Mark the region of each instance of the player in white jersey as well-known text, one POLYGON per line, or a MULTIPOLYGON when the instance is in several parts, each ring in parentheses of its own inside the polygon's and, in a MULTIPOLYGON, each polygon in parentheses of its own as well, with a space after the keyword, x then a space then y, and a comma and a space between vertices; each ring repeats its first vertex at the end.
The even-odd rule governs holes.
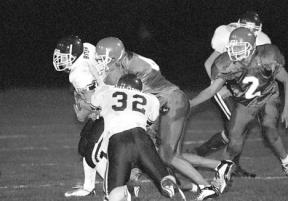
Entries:
MULTIPOLYGON (((234 29, 238 27, 242 27, 249 28, 256 36, 256 46, 266 44, 270 44, 271 42, 270 38, 266 34, 262 32, 262 24, 259 16, 256 12, 248 11, 241 16, 237 22, 226 25, 222 25, 216 28, 213 36, 211 41, 211 45, 214 51, 208 58, 205 62, 204 66, 209 77, 211 78, 211 67, 214 61, 218 56, 224 52, 226 52, 230 34, 234 29)), ((229 140, 226 127, 227 121, 229 121, 231 116, 231 112, 234 107, 234 103, 231 97, 230 91, 224 86, 214 97, 214 98, 221 110, 225 124, 224 125, 224 130, 215 134, 206 142, 196 148, 196 151, 199 155, 204 156, 211 152, 218 150, 227 144, 229 140)), ((238 168, 236 168, 234 174, 236 176, 253 177, 257 176, 253 173, 249 173, 240 167, 239 162, 240 154, 233 161, 236 163, 238 168)))
MULTIPOLYGON (((85 121, 79 115, 81 108, 78 103, 79 100, 85 100, 90 99, 90 95, 94 92, 95 88, 104 84, 105 73, 105 69, 97 69, 95 54, 95 46, 89 43, 83 43, 79 37, 74 35, 63 38, 59 41, 53 55, 53 65, 57 71, 63 71, 69 73, 69 80, 74 88, 75 101, 74 108, 76 114, 79 121, 85 121), (94 71, 90 71, 92 67, 94 71)), ((80 134, 81 137, 78 146, 78 151, 81 156, 83 156, 84 182, 83 187, 73 191, 66 192, 65 197, 76 196, 85 196, 94 192, 95 185, 96 169, 97 169, 100 176, 104 176, 103 168, 95 167, 95 162, 92 161, 91 154, 95 144, 98 140, 104 129, 104 122, 103 118, 96 119, 95 116, 91 115, 86 122, 80 134), (95 136, 91 134, 95 132, 95 136)))
MULTIPOLYGON (((99 151, 107 152, 108 160, 108 165, 104 185, 106 196, 105 200, 115 201, 126 200, 130 200, 131 196, 126 185, 129 180, 131 170, 136 167, 141 168, 143 172, 147 173, 154 182, 162 194, 171 198, 175 196, 175 188, 179 190, 176 184, 176 180, 168 171, 157 152, 152 140, 146 132, 147 122, 152 123, 159 117, 160 104, 156 96, 146 93, 142 93, 142 81, 134 74, 127 74, 120 77, 117 86, 104 86, 96 90, 91 99, 91 104, 93 108, 100 108, 100 114, 104 117, 105 125, 105 135, 103 140, 103 144, 99 151), (109 143, 106 151, 105 148, 107 143, 109 143)), ((86 113, 82 113, 84 119, 91 111, 86 113)), ((183 199, 186 200, 183 193, 183 199)))

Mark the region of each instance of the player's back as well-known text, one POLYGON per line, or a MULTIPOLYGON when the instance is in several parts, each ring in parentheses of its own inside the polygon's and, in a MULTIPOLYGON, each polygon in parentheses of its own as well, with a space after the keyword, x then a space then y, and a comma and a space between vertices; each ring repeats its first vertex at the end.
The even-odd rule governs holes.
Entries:
POLYGON ((141 80, 143 84, 143 92, 145 92, 149 93, 156 94, 160 92, 167 91, 172 89, 179 88, 178 87, 170 82, 161 74, 159 66, 151 59, 142 56, 132 52, 129 52, 122 62, 122 65, 125 70, 129 73, 136 74, 141 80))
POLYGON ((77 59, 73 65, 69 74, 69 80, 76 90, 79 91, 86 88, 87 87, 92 84, 95 83, 98 85, 102 85, 104 77, 94 72, 95 66, 95 46, 89 43, 83 43, 83 54, 77 59))
POLYGON ((159 114, 159 101, 155 96, 150 94, 146 94, 136 90, 130 89, 121 88, 112 86, 106 86, 106 88, 102 87, 102 89, 98 90, 92 98, 92 104, 101 107, 101 114, 104 118, 105 124, 105 130, 110 132, 110 135, 124 131, 132 128, 139 127, 146 129, 146 125, 148 120, 155 121, 159 114))

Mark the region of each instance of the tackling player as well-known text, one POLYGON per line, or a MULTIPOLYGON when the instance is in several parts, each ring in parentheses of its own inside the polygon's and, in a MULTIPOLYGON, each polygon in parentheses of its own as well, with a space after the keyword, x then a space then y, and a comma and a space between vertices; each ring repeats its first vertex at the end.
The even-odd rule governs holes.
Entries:
MULTIPOLYGON (((248 11, 242 15, 236 23, 231 23, 227 25, 222 25, 218 27, 215 31, 211 41, 211 44, 214 51, 205 62, 204 66, 209 77, 211 78, 211 67, 214 61, 221 53, 226 52, 226 47, 229 41, 229 36, 232 31, 237 27, 244 27, 248 28, 257 36, 256 41, 256 46, 266 44, 270 44, 271 42, 269 38, 266 34, 262 32, 262 24, 259 16, 256 12, 248 11)), ((232 100, 230 91, 225 86, 218 92, 217 92, 214 98, 219 108, 220 108, 224 123, 224 130, 214 135, 207 141, 195 149, 197 153, 202 156, 205 156, 210 153, 218 150, 226 145, 229 141, 229 137, 227 133, 227 124, 231 117, 231 113, 234 107, 234 101, 232 100)), ((234 176, 256 177, 255 173, 250 173, 241 168, 239 162, 241 153, 233 159, 237 167, 233 173, 234 176)))
MULTIPOLYGON (((137 75, 141 80, 143 84, 143 92, 154 94, 160 101, 161 114, 153 128, 154 133, 159 133, 158 139, 159 151, 160 156, 166 164, 173 167, 186 176, 191 180, 201 186, 203 197, 218 195, 217 189, 213 188, 192 165, 193 164, 203 167, 212 168, 219 172, 225 169, 227 174, 223 177, 230 179, 230 171, 233 163, 229 161, 224 161, 221 163, 220 161, 207 159, 191 154, 180 154, 180 146, 182 142, 185 129, 185 125, 189 114, 189 102, 184 92, 177 86, 168 81, 161 73, 158 65, 152 60, 135 53, 126 50, 121 40, 114 37, 108 37, 100 40, 96 46, 96 59, 98 63, 97 69, 108 69, 108 73, 106 79, 107 83, 112 84, 116 84, 120 76, 119 72, 131 73, 137 75)), ((226 186, 226 180, 224 182, 223 186, 226 186)), ((220 187, 222 188, 221 192, 226 187, 220 187)), ((151 131, 147 133, 151 135, 151 131)))
MULTIPOLYGON (((74 107, 75 112, 79 121, 85 121, 78 114, 81 109, 78 103, 81 100, 88 100, 96 88, 104 84, 105 73, 105 69, 97 69, 95 57, 96 51, 95 46, 89 43, 83 43, 79 37, 72 35, 61 39, 58 43, 53 55, 53 65, 57 71, 63 71, 69 73, 69 82, 73 85, 74 89, 75 102, 74 107), (93 68, 93 73, 90 69, 93 68)), ((96 168, 101 177, 103 177, 105 168, 101 167, 101 165, 95 168, 95 164, 90 156, 92 152, 95 144, 98 140, 104 129, 104 122, 103 118, 96 118, 95 114, 91 114, 85 124, 80 134, 80 138, 78 146, 78 152, 83 158, 84 180, 83 187, 73 191, 69 191, 65 193, 65 197, 76 196, 85 196, 93 193, 95 186, 96 168)))
POLYGON ((256 118, 258 114, 262 116, 262 121, 263 133, 266 137, 280 159, 284 171, 288 176, 288 157, 277 128, 279 116, 279 105, 280 101, 277 81, 283 82, 285 92, 285 102, 281 117, 282 122, 284 122, 286 127, 288 126, 288 74, 284 68, 285 62, 284 57, 276 46, 269 44, 256 46, 256 35, 247 28, 240 27, 232 31, 229 38, 229 42, 227 52, 223 53, 217 58, 213 64, 211 74, 212 84, 201 92, 194 98, 190 102, 191 108, 211 98, 225 85, 231 92, 236 105, 235 109, 231 112, 231 118, 229 122, 229 141, 227 149, 225 152, 226 158, 231 159, 241 153, 245 136, 244 135, 245 130, 250 122, 256 118))
MULTIPOLYGON (((106 200, 114 201, 127 200, 131 200, 131 196, 126 185, 129 180, 131 170, 135 167, 141 168, 154 182, 160 191, 166 196, 170 198, 175 196, 174 188, 178 188, 176 184, 176 180, 168 171, 157 152, 153 142, 146 132, 146 128, 147 122, 151 124, 158 118, 160 108, 160 104, 158 100, 154 95, 141 92, 142 90, 142 81, 133 74, 124 74, 119 80, 116 86, 105 86, 96 90, 95 94, 91 98, 92 107, 100 108, 100 114, 104 117, 105 125, 105 133, 108 133, 104 138, 103 143, 108 143, 108 149, 101 150, 107 153, 108 159, 108 167, 105 179, 104 186, 106 196, 106 200)), ((87 113, 82 113, 84 119, 89 114, 89 110, 87 113)), ((184 194, 182 193, 183 199, 185 200, 184 194)))

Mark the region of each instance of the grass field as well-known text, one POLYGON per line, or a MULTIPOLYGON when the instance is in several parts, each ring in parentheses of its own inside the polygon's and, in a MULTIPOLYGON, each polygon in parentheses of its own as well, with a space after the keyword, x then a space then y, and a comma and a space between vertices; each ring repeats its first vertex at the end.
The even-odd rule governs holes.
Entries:
MULTIPOLYGON (((96 187, 97 195, 92 197, 78 198, 65 198, 63 194, 72 187, 83 182, 82 164, 77 153, 77 145, 82 125, 75 120, 72 108, 73 98, 67 89, 15 89, 0 93, 0 172, 0 201, 58 201, 75 200, 88 201, 92 200, 97 201, 103 200, 102 185, 99 181, 96 187)), ((258 174, 256 179, 234 178, 232 186, 227 193, 216 199, 220 201, 288 201, 288 178, 283 174, 278 160, 264 143, 257 127, 255 127, 251 132, 245 146, 241 162, 245 168, 258 174)), ((194 146, 222 128, 218 110, 210 101, 192 111, 185 139, 185 147, 194 146)), ((146 201, 167 200, 159 194, 152 184, 145 178, 140 195, 141 199, 146 201)), ((281 134, 288 149, 287 130, 280 126, 281 134)), ((207 179, 212 179, 213 173, 206 170, 200 170, 207 179)), ((215 158, 221 158, 221 151, 208 157, 215 158)), ((186 196, 191 200, 196 196, 192 193, 187 191, 186 196)))

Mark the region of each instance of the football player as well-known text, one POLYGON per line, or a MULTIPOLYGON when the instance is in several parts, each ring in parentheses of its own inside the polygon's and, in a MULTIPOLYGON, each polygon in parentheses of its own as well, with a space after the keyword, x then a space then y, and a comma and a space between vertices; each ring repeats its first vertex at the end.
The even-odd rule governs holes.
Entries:
MULTIPOLYGON (((79 105, 79 101, 90 99, 91 94, 94 92, 95 88, 104 84, 105 73, 105 69, 97 69, 95 57, 96 51, 95 46, 89 43, 83 43, 81 39, 77 36, 71 35, 63 38, 59 41, 54 51, 53 58, 53 65, 57 71, 63 71, 69 73, 69 82, 73 85, 74 89, 75 102, 74 107, 75 112, 79 121, 86 121, 78 115, 82 108, 79 105), (93 71, 89 70, 93 67, 93 71)), ((95 144, 98 140, 104 129, 104 121, 102 117, 98 118, 95 113, 89 116, 80 134, 80 138, 78 146, 78 152, 83 158, 84 180, 83 187, 75 190, 66 192, 65 197, 76 196, 85 196, 94 192, 95 185, 96 169, 102 178, 104 175, 105 166, 100 165, 95 168, 95 164, 90 156, 92 152, 95 144)))
MULTIPOLYGON (((158 142, 159 155, 166 164, 173 167, 199 185, 202 190, 203 197, 218 195, 217 189, 213 188, 192 165, 193 164, 204 167, 215 169, 219 172, 225 169, 227 174, 229 175, 233 165, 230 161, 225 161, 221 162, 216 160, 212 160, 197 156, 193 154, 180 154, 180 146, 182 142, 186 123, 189 112, 189 102, 184 92, 177 86, 167 80, 161 73, 158 65, 152 60, 135 53, 126 50, 121 40, 115 37, 108 37, 100 40, 96 46, 96 59, 98 63, 97 69, 102 68, 108 69, 108 73, 106 79, 107 83, 112 84, 116 84, 120 76, 119 73, 119 68, 127 73, 131 73, 137 75, 141 80, 143 84, 143 92, 156 95, 160 102, 161 114, 154 125, 152 129, 156 134, 151 136, 152 138, 159 137, 156 141, 158 142), (161 136, 156 136, 158 132, 161 136)), ((225 178, 229 180, 231 176, 224 176, 225 178)), ((222 186, 226 186, 226 182, 224 182, 222 186)), ((225 187, 221 187, 222 191, 225 187)))
MULTIPOLYGON (((132 168, 137 167, 141 168, 144 172, 148 174, 163 195, 172 198, 175 194, 174 189, 177 188, 175 176, 169 175, 168 170, 160 158, 152 140, 146 132, 146 126, 148 121, 151 125, 158 117, 160 108, 160 104, 158 100, 154 95, 141 92, 142 90, 142 81, 134 74, 124 74, 119 80, 116 86, 106 86, 99 88, 91 98, 92 107, 101 108, 100 114, 104 117, 106 135, 102 143, 108 144, 107 149, 101 150, 107 153, 108 159, 108 169, 106 174, 104 186, 106 194, 106 200, 114 201, 127 200, 131 200, 131 196, 126 185, 129 179, 132 168)), ((89 114, 89 110, 88 113, 82 113, 84 119, 89 114)), ((182 192, 183 200, 186 199, 182 192)))
POLYGON ((271 44, 256 46, 256 35, 249 29, 241 27, 232 31, 229 37, 227 52, 222 53, 215 61, 212 67, 211 74, 212 84, 201 92, 194 98, 190 102, 191 108, 207 100, 212 97, 225 85, 230 90, 235 103, 235 109, 231 111, 231 118, 228 126, 229 140, 227 148, 224 155, 228 159, 232 159, 242 151, 244 139, 244 132, 250 122, 255 119, 257 115, 261 115, 263 132, 280 159, 284 172, 288 174, 288 157, 277 128, 277 124, 279 117, 279 105, 280 101, 277 81, 283 82, 285 91, 285 102, 281 117, 282 122, 284 122, 286 127, 288 126, 288 74, 284 68, 285 62, 284 57, 276 46, 271 44))
MULTIPOLYGON (((222 25, 218 27, 215 31, 211 41, 211 44, 214 51, 205 62, 204 66, 209 77, 211 78, 211 67, 214 61, 221 53, 226 52, 226 47, 229 41, 229 36, 231 32, 237 27, 244 27, 248 28, 257 36, 256 41, 256 46, 271 43, 270 38, 266 34, 262 32, 262 23, 259 16, 256 12, 252 11, 248 11, 241 16, 237 22, 231 23, 227 25, 222 25)), ((218 150, 226 145, 229 141, 229 137, 227 133, 227 123, 231 117, 231 112, 234 107, 234 102, 231 97, 231 94, 228 89, 224 86, 214 97, 217 104, 220 109, 223 119, 224 125, 224 130, 214 135, 207 141, 195 149, 198 154, 202 156, 205 156, 210 153, 218 150)), ((233 174, 234 176, 255 177, 257 174, 247 172, 246 170, 242 169, 239 163, 241 153, 232 160, 238 165, 233 174)))

